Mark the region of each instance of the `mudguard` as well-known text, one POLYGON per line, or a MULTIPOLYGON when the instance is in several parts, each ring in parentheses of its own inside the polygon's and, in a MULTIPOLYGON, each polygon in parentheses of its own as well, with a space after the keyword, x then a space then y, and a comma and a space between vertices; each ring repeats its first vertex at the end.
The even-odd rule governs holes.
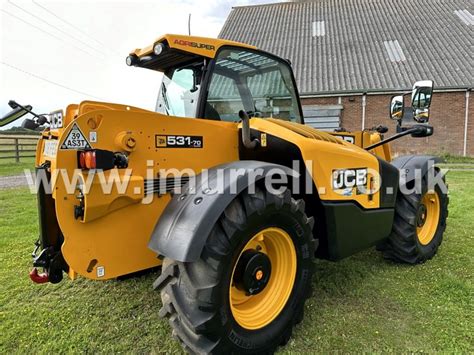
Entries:
POLYGON ((190 262, 198 260, 209 234, 220 216, 232 200, 249 185, 249 175, 256 182, 268 176, 279 176, 283 174, 289 177, 296 177, 297 173, 285 166, 259 161, 243 160, 220 165, 208 170, 206 175, 202 173, 196 176, 195 181, 191 180, 183 189, 181 194, 174 196, 161 215, 155 227, 148 245, 149 248, 158 254, 182 262, 190 262))
POLYGON ((416 175, 414 174, 418 170, 422 171, 420 176, 423 176, 433 167, 435 163, 443 162, 443 159, 435 156, 419 155, 409 155, 405 156, 402 156, 395 159, 390 163, 398 168, 400 172, 400 182, 405 184, 410 182, 414 180, 416 175))

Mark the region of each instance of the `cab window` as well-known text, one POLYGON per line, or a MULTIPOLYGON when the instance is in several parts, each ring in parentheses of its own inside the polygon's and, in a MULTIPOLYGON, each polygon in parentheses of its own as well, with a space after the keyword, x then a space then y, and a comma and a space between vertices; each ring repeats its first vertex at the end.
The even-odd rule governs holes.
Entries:
POLYGON ((229 121, 239 121, 238 111, 245 110, 253 116, 265 118, 274 118, 301 123, 302 121, 295 88, 293 84, 292 75, 288 63, 267 55, 253 51, 238 49, 226 49, 221 51, 217 57, 210 83, 206 105, 204 118, 229 121))
POLYGON ((157 100, 156 111, 157 112, 167 115, 183 117, 196 117, 196 112, 200 89, 199 80, 200 73, 198 69, 191 67, 185 68, 177 68, 172 73, 164 75, 157 100))

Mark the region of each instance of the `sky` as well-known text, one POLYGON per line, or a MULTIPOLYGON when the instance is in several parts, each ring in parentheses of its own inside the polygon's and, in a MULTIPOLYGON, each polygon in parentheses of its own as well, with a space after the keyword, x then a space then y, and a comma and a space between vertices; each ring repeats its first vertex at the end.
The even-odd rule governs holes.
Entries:
MULTIPOLYGON (((160 73, 145 69, 125 66, 125 58, 131 50, 152 44, 155 39, 166 33, 188 34, 188 17, 191 12, 191 33, 198 36, 217 37, 232 6, 277 2, 273 0, 180 0, 176 1, 164 0, 115 1, 111 0, 64 0, 60 1, 38 0, 0 0, 1 5, 0 22, 0 116, 11 110, 7 102, 12 99, 23 105, 30 104, 36 113, 46 113, 59 109, 65 109, 68 104, 89 100, 115 102, 153 110, 161 78, 160 73)), ((19 125, 18 121, 3 128, 19 125)))

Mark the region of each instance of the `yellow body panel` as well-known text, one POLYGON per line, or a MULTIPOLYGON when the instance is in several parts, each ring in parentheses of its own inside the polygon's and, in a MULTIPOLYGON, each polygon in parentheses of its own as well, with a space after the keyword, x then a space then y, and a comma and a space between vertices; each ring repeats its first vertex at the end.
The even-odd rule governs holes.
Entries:
MULTIPOLYGON (((145 179, 157 178, 161 169, 192 169, 197 173, 206 168, 211 168, 223 163, 239 160, 239 123, 167 116, 123 105, 93 102, 84 102, 79 105, 71 105, 65 112, 67 127, 56 131, 45 131, 38 145, 37 165, 50 161, 53 175, 57 168, 66 169, 70 180, 72 173, 78 166, 77 150, 58 150, 55 158, 42 155, 44 142, 51 139, 57 139, 60 147, 75 123, 87 139, 93 131, 97 138, 96 143, 90 143, 93 148, 114 151, 128 151, 131 174, 127 175, 125 169, 113 169, 104 173, 106 179, 117 172, 121 180, 130 179, 130 185, 122 195, 114 187, 109 195, 103 195, 97 176, 93 176, 91 188, 84 200, 84 220, 76 220, 74 216, 74 206, 78 205, 77 190, 67 191, 64 179, 58 177, 53 192, 58 222, 64 237, 62 249, 63 256, 72 270, 83 276, 94 279, 108 279, 155 266, 161 264, 155 253, 148 249, 147 245, 155 225, 170 199, 170 194, 159 196, 155 194, 150 204, 141 203, 145 197, 143 190, 145 179), (189 148, 163 148, 159 138, 166 135, 203 136, 203 147, 199 149, 189 148), (133 147, 126 147, 129 140, 134 142, 133 147), (153 161, 148 171, 147 161, 153 161)), ((370 209, 379 207, 379 194, 370 195, 353 193, 349 196, 332 189, 333 171, 341 169, 366 168, 378 171, 378 162, 375 156, 356 146, 328 134, 299 124, 271 119, 251 118, 250 127, 267 136, 276 136, 297 146, 312 176, 321 200, 333 201, 357 201, 362 207, 370 209)), ((78 170, 79 182, 87 182, 88 172, 78 170)), ((266 149, 271 149, 273 142, 266 140, 266 149)))
POLYGON ((256 47, 249 45, 237 42, 226 40, 211 38, 191 36, 170 34, 167 34, 158 38, 150 45, 140 49, 136 49, 130 53, 139 57, 142 57, 150 54, 153 52, 153 48, 156 43, 162 43, 166 41, 169 47, 209 58, 214 58, 219 48, 226 45, 236 46, 246 48, 256 49, 256 47))
MULTIPOLYGON (((353 144, 354 144, 362 148, 365 148, 382 140, 380 133, 368 131, 356 131, 354 132, 339 132, 331 133, 334 137, 339 137, 348 141, 353 140, 353 144)), ((392 160, 391 148, 389 144, 384 144, 369 151, 372 153, 389 162, 392 160)))
MULTIPOLYGON (((334 191, 332 187, 332 175, 334 170, 358 168, 367 168, 377 172, 379 171, 379 165, 375 156, 367 153, 365 150, 355 145, 333 137, 326 133, 298 124, 289 124, 296 127, 295 131, 291 131, 284 127, 269 120, 254 118, 250 120, 251 128, 282 138, 298 146, 305 162, 311 162, 311 165, 307 164, 308 169, 311 173, 321 200, 338 201, 356 201, 365 208, 379 208, 379 191, 372 196, 365 194, 352 194, 352 196, 345 196, 339 191, 334 191), (326 134, 335 140, 330 141, 311 138, 301 135, 305 131, 314 131, 323 138, 326 134)), ((380 183, 374 180, 374 184, 380 183)))
MULTIPOLYGON (((164 116, 160 114, 145 111, 119 110, 89 110, 85 113, 79 115, 74 121, 87 138, 92 130, 97 133, 97 143, 91 143, 92 148, 97 148, 113 151, 121 151, 116 138, 123 132, 130 134, 136 141, 136 149, 129 154, 129 169, 132 169, 132 187, 123 195, 119 195, 114 188, 111 195, 104 195, 98 188, 95 175, 93 187, 85 199, 85 215, 84 222, 74 219, 74 206, 78 205, 77 192, 69 193, 62 178, 57 179, 53 194, 56 201, 56 212, 59 225, 64 236, 63 255, 69 266, 80 275, 94 279, 107 279, 152 267, 160 263, 155 253, 148 249, 147 244, 156 222, 170 199, 169 194, 159 197, 155 194, 152 204, 140 204, 143 192, 143 179, 147 177, 147 161, 153 161, 152 172, 148 178, 156 178, 160 169, 192 169, 199 173, 202 169, 238 159, 238 136, 237 125, 233 123, 164 116), (203 149, 184 149, 156 148, 155 135, 203 135, 203 149), (133 188, 142 187, 141 194, 133 193, 133 188), (104 275, 98 277, 98 267, 103 267, 104 275)), ((78 167, 77 150, 58 150, 55 159, 41 155, 46 137, 38 143, 38 164, 50 160, 52 173, 59 167, 71 173, 78 167)), ((59 147, 63 142, 72 126, 71 122, 63 133, 59 141, 59 147)), ((81 179, 87 181, 87 172, 80 172, 81 179)), ((80 104, 79 110, 91 105, 80 104)), ((120 176, 126 174, 124 169, 119 171, 120 176)), ((106 179, 113 170, 105 172, 106 179)))

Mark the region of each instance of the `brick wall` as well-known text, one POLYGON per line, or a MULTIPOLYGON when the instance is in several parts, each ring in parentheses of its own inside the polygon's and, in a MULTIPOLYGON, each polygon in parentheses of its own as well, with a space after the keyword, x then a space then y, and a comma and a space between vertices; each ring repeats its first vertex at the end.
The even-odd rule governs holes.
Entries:
MULTIPOLYGON (((430 154, 448 153, 456 155, 463 155, 465 111, 465 92, 452 92, 446 93, 434 92, 430 113, 430 122, 434 127, 434 133, 432 137, 420 138, 404 137, 392 143, 395 154, 423 153, 430 154)), ((392 95, 366 95, 365 127, 369 128, 380 124, 385 125, 390 129, 387 135, 395 134, 396 122, 389 119, 388 114, 390 100, 392 95)), ((362 126, 362 95, 340 97, 340 101, 343 106, 341 121, 344 128, 350 130, 360 130, 362 126)), ((474 156, 474 96, 471 92, 469 107, 469 116, 467 148, 467 155, 474 156)), ((339 97, 326 97, 324 98, 302 98, 302 105, 317 105, 339 104, 339 97)))
POLYGON ((469 114, 468 120, 467 149, 467 155, 472 156, 474 156, 474 96, 473 92, 470 92, 469 102, 469 106, 468 110, 469 114))

